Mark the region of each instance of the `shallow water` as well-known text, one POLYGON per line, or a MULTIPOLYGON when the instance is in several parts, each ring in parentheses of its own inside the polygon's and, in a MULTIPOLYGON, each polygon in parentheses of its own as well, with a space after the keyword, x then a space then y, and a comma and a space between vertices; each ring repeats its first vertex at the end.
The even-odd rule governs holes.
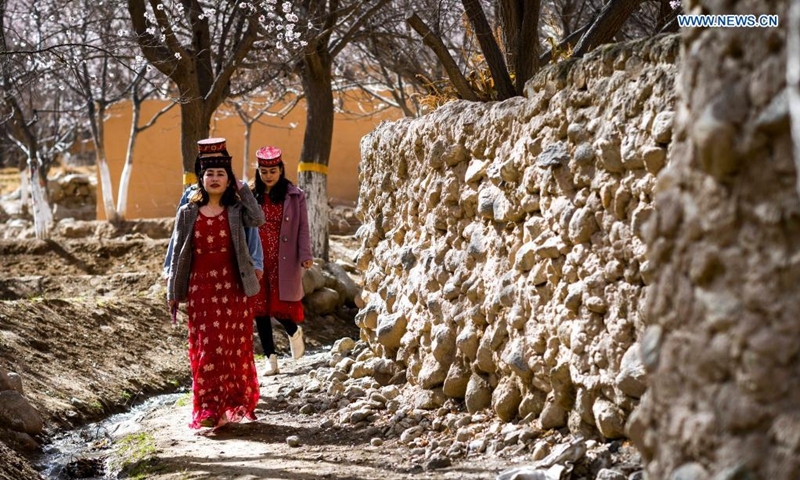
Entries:
POLYGON ((114 442, 126 436, 140 431, 139 421, 156 408, 177 402, 186 393, 175 393, 155 396, 134 407, 127 412, 116 414, 98 422, 88 424, 78 429, 62 433, 54 437, 51 442, 43 447, 43 453, 34 460, 41 475, 48 479, 69 479, 80 478, 92 480, 112 480, 117 478, 117 474, 108 463, 108 457, 112 450, 114 442))

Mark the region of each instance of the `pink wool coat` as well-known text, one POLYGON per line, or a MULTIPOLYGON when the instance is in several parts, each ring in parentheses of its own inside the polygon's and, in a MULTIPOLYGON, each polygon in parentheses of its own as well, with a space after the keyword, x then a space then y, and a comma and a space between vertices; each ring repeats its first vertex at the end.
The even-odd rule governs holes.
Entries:
POLYGON ((306 198, 303 191, 293 185, 289 185, 286 197, 283 206, 283 219, 280 232, 278 254, 279 268, 278 272, 279 284, 279 298, 283 301, 301 301, 304 295, 302 281, 304 270, 301 265, 305 260, 314 260, 311 251, 306 198))

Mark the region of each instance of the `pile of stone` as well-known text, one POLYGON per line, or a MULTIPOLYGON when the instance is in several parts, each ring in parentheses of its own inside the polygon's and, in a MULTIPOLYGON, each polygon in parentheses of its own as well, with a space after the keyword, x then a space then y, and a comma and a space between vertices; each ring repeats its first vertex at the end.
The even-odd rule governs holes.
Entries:
POLYGON ((70 173, 60 173, 48 181, 48 188, 51 205, 53 205, 53 216, 55 220, 66 218, 72 218, 80 220, 92 220, 96 219, 97 199, 96 179, 94 175, 70 173))
MULTIPOLYGON (((619 442, 604 443, 558 430, 545 431, 530 422, 509 423, 502 420, 490 409, 470 414, 462 403, 406 383, 404 377, 390 361, 375 356, 365 342, 343 337, 334 344, 327 358, 327 365, 311 371, 301 386, 286 387, 279 395, 294 400, 300 414, 316 414, 327 418, 320 424, 321 428, 344 426, 363 429, 372 446, 379 447, 388 442, 397 442, 409 448, 413 470, 431 470, 448 467, 461 458, 482 455, 526 459, 533 468, 542 469, 558 466, 560 478, 601 478, 607 480, 641 479, 641 462, 632 447, 619 442)), ((286 441, 299 445, 296 438, 286 441)))
POLYGON ((311 268, 305 271, 303 278, 304 297, 303 302, 305 308, 317 316, 325 316, 333 313, 343 306, 356 307, 356 298, 360 295, 361 289, 348 274, 340 264, 334 262, 328 263, 320 259, 315 259, 314 264, 311 268))

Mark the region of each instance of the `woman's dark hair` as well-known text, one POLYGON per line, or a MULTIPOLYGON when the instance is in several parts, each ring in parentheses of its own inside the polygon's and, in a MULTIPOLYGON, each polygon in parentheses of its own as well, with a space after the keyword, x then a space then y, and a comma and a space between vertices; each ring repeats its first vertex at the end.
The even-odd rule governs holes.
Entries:
MULTIPOLYGON (((285 200, 289 186, 293 183, 285 177, 285 167, 283 162, 279 163, 280 171, 280 176, 275 186, 270 189, 268 195, 272 203, 277 204, 282 204, 285 200)), ((266 191, 266 185, 261 178, 260 172, 255 175, 255 188, 254 195, 259 204, 263 204, 266 191)))
MULTIPOLYGON (((229 183, 220 200, 220 204, 223 206, 230 206, 235 204, 239 201, 238 190, 238 182, 230 166, 226 166, 224 167, 228 177, 229 183)), ((209 196, 203 186, 202 179, 206 169, 199 170, 197 177, 197 188, 196 190, 189 199, 191 202, 196 203, 200 206, 203 206, 207 204, 209 200, 209 196)), ((221 167, 212 167, 216 169, 221 167)))

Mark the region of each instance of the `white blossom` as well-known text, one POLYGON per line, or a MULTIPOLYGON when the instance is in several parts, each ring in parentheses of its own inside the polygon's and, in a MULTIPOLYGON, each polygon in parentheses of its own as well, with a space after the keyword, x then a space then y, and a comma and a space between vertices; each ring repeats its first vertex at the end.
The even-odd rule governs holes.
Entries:
POLYGON ((157 6, 157 10, 162 11, 164 10, 164 5, 162 4, 158 4, 157 6))
POLYGON ((291 10, 291 3, 287 1, 288 2, 283 2, 281 7, 284 13, 289 13, 291 10))
POLYGON ((177 60, 180 60, 182 57, 180 53, 175 51, 174 56, 177 60))

